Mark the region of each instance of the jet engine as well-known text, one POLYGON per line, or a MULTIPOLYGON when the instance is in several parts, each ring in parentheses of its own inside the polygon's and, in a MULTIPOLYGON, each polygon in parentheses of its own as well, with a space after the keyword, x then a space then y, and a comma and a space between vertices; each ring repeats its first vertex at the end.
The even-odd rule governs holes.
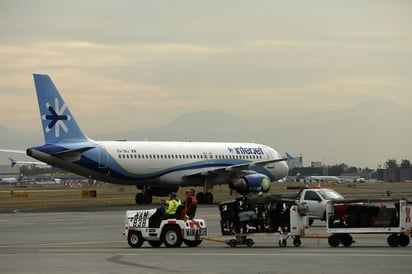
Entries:
POLYGON ((234 190, 238 192, 240 194, 245 195, 252 192, 253 193, 257 193, 262 192, 264 193, 269 191, 271 184, 271 182, 269 178, 265 175, 258 173, 254 174, 252 174, 246 175, 240 178, 229 183, 229 187, 234 190))

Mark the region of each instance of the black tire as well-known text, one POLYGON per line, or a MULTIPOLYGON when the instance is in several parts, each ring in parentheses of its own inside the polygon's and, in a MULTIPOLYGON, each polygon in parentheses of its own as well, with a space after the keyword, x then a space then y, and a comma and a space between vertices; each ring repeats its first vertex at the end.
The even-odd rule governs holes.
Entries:
POLYGON ((342 236, 341 234, 341 242, 343 246, 348 247, 352 245, 353 241, 353 239, 351 235, 347 234, 343 234, 342 236))
POLYGON ((286 247, 287 246, 287 242, 286 239, 282 239, 284 240, 279 240, 278 244, 279 244, 280 247, 286 247))
POLYGON ((340 237, 339 236, 339 235, 334 234, 330 236, 329 236, 328 240, 328 244, 332 247, 338 247, 341 241, 340 237))
POLYGON ((147 190, 146 190, 144 194, 144 203, 147 204, 151 204, 153 199, 153 197, 151 193, 151 191, 147 190))
POLYGON ((402 234, 399 235, 400 241, 400 243, 399 243, 401 247, 407 247, 409 245, 410 241, 410 239, 408 235, 402 233, 402 234))
POLYGON ((390 236, 389 234, 387 241, 389 246, 392 247, 398 247, 400 243, 400 237, 396 234, 391 234, 390 236))
POLYGON ((229 241, 230 248, 231 247, 236 247, 237 245, 237 241, 233 239, 229 241))
POLYGON ((157 248, 161 246, 162 245, 162 241, 158 240, 149 240, 148 242, 152 247, 157 248))
POLYGON ((135 199, 136 204, 143 204, 144 202, 144 197, 143 193, 140 192, 136 194, 135 199))
POLYGON ((167 247, 180 247, 182 243, 182 237, 179 228, 175 226, 168 226, 163 229, 162 236, 162 241, 165 245, 167 247))
POLYGON ((187 240, 183 240, 184 243, 189 247, 195 247, 201 244, 202 240, 193 240, 195 241, 187 240))
POLYGON ((205 196, 203 192, 198 192, 196 195, 196 199, 198 203, 199 204, 203 204, 205 201, 205 196))
POLYGON ((133 248, 140 248, 142 245, 144 241, 144 240, 140 232, 136 231, 132 231, 128 233, 128 238, 127 238, 129 246, 133 248))
POLYGON ((207 192, 204 197, 204 202, 207 204, 212 204, 214 200, 214 197, 212 193, 208 192, 207 192))
POLYGON ((246 239, 246 244, 248 247, 252 247, 254 245, 254 241, 251 239, 246 239))
POLYGON ((299 236, 296 236, 293 241, 294 246, 297 247, 301 246, 301 240, 299 236))

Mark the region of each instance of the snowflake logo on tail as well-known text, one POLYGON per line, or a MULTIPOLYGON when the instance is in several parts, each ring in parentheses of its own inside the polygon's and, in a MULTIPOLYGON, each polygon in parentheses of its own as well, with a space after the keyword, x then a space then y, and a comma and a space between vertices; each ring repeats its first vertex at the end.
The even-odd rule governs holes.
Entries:
POLYGON ((60 108, 59 106, 59 102, 58 98, 55 98, 55 104, 54 109, 48 101, 46 104, 46 108, 49 110, 50 114, 44 115, 42 115, 42 120, 49 120, 50 122, 46 128, 45 130, 46 132, 47 133, 51 131, 54 126, 55 130, 55 137, 59 137, 60 135, 60 128, 64 130, 63 131, 67 133, 68 129, 66 125, 63 121, 67 121, 71 120, 71 119, 70 115, 63 115, 67 107, 64 103, 60 108))

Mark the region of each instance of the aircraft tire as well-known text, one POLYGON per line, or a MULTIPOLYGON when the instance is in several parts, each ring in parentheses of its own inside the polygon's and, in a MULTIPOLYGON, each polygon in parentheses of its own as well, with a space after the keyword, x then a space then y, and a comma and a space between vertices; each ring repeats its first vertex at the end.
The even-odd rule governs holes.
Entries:
POLYGON ((175 226, 168 226, 166 227, 165 227, 162 233, 162 240, 166 247, 179 247, 182 243, 182 238, 181 233, 179 228, 175 226))
POLYGON ((140 248, 142 245, 144 241, 144 240, 140 232, 136 231, 133 231, 128 233, 128 238, 127 238, 129 246, 133 248, 140 248))
POLYGON ((147 204, 151 204, 153 200, 153 198, 152 194, 148 191, 147 190, 144 194, 144 203, 147 204))
POLYGON ((203 192, 198 192, 196 195, 196 199, 198 203, 199 204, 203 204, 205 199, 205 196, 203 192))
POLYGON ((213 194, 209 192, 208 191, 205 195, 204 203, 205 202, 207 204, 212 204, 214 200, 213 194))
POLYGON ((136 204, 143 204, 144 202, 144 197, 143 193, 140 192, 136 194, 135 199, 136 204))

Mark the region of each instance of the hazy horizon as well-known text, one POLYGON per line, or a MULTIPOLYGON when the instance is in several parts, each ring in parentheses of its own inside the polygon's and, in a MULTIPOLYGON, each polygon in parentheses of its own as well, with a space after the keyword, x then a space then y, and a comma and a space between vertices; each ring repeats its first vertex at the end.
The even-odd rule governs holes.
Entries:
MULTIPOLYGON (((410 68, 412 53, 412 2, 408 1, 290 1, 160 1, 54 1, 50 0, 28 1, 6 1, 0 2, 0 126, 41 137, 38 109, 32 73, 48 73, 65 99, 80 125, 88 136, 97 136, 165 126, 184 115, 207 110, 222 111, 260 126, 252 131, 246 127, 233 137, 225 133, 223 137, 235 138, 241 135, 255 135, 253 139, 262 140, 281 152, 303 153, 305 160, 324 160, 328 164, 343 162, 354 165, 374 167, 389 158, 397 159, 412 158, 412 153, 407 136, 412 136, 412 125, 405 116, 398 119, 398 115, 410 115, 412 108, 412 72, 410 68), (364 104, 370 106, 372 102, 385 102, 381 108, 375 106, 373 113, 379 121, 358 110, 364 104), (352 122, 365 121, 357 125, 359 130, 341 123, 341 128, 335 129, 331 124, 339 123, 339 119, 352 122), (318 114, 331 117, 316 118, 319 122, 312 121, 318 114), (345 111, 352 112, 358 116, 348 116, 345 111), (296 127, 307 130, 302 133, 296 127)), ((179 132, 169 132, 173 136, 178 136, 179 132)), ((225 132, 225 128, 212 130, 225 132)))

